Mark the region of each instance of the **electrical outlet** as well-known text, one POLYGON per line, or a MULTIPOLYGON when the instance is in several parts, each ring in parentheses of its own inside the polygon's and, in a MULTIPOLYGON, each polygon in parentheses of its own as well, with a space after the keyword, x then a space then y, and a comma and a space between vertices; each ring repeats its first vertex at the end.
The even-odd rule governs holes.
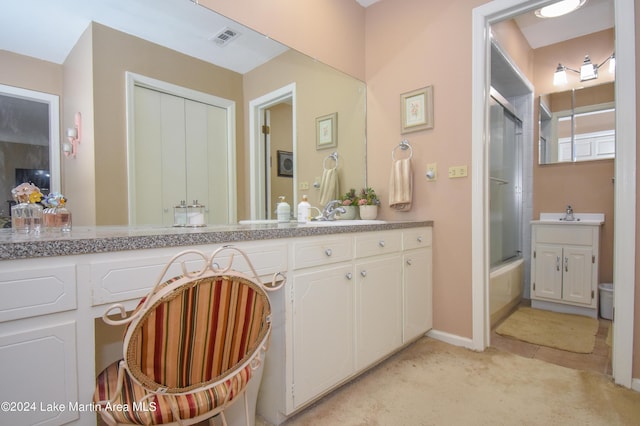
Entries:
POLYGON ((448 172, 448 177, 451 178, 458 178, 467 177, 468 173, 466 164, 462 166, 453 166, 449 167, 448 172))
POLYGON ((437 164, 435 163, 429 163, 431 164, 427 164, 426 176, 429 181, 435 181, 437 178, 437 164))
POLYGON ((299 187, 300 190, 308 190, 309 188, 309 182, 305 182, 300 182, 299 187))

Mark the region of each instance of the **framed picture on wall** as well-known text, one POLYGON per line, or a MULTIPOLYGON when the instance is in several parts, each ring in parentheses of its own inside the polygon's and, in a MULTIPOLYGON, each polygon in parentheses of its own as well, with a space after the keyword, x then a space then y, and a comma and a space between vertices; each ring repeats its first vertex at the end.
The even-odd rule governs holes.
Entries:
POLYGON ((293 177, 293 163, 292 152, 277 150, 277 175, 281 177, 293 177))
POLYGON ((319 150, 329 148, 333 148, 337 146, 337 112, 316 118, 316 149, 319 150))
POLYGON ((401 113, 402 121, 401 126, 402 130, 402 134, 434 128, 433 113, 433 86, 431 85, 426 87, 409 92, 401 94, 401 113))

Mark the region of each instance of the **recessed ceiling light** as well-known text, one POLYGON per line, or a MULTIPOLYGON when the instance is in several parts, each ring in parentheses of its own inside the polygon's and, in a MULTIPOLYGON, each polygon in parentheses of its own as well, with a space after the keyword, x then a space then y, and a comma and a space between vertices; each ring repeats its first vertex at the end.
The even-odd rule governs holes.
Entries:
POLYGON ((535 11, 535 16, 542 18, 552 18, 564 15, 572 12, 583 6, 587 0, 563 0, 544 7, 535 11))

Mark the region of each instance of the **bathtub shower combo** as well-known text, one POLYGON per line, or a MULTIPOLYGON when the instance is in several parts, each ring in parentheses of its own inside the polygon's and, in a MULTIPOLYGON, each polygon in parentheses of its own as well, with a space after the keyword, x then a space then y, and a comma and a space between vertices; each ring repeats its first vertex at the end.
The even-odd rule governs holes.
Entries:
POLYGON ((489 295, 491 326, 508 314, 521 301, 524 284, 524 266, 522 250, 522 123, 511 104, 492 88, 490 106, 490 151, 489 167, 490 173, 490 261, 491 265, 489 295))

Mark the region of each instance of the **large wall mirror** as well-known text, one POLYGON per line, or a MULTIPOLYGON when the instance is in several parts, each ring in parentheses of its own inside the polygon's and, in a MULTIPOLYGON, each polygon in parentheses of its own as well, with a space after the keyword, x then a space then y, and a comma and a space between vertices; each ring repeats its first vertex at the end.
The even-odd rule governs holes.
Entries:
POLYGON ((614 82, 607 83, 547 94, 539 97, 539 124, 540 128, 539 151, 539 163, 543 164, 610 159, 615 157, 615 113, 614 82))
MULTIPOLYGON (((207 224, 231 223, 244 219, 270 219, 274 202, 279 195, 285 195, 292 207, 305 193, 312 204, 318 205, 319 191, 314 185, 322 175, 325 157, 336 151, 340 160, 340 191, 366 186, 366 158, 365 121, 366 87, 364 83, 277 42, 189 0, 111 0, 105 3, 70 0, 61 8, 46 0, 35 0, 27 5, 19 0, 11 0, 3 9, 7 22, 14 22, 0 30, 4 50, 26 57, 42 59, 60 67, 63 81, 60 99, 63 134, 75 112, 81 112, 83 119, 83 139, 76 158, 51 159, 60 164, 64 192, 74 213, 74 223, 80 225, 168 225, 171 210, 183 200, 189 203, 196 197, 208 210, 207 224), (234 176, 228 180, 227 196, 193 196, 186 191, 184 197, 171 196, 156 206, 164 211, 145 217, 164 217, 152 223, 137 223, 131 214, 131 176, 137 172, 131 169, 130 146, 135 135, 127 109, 126 78, 128 72, 174 86, 224 99, 234 105, 234 122, 229 124, 223 139, 233 138, 235 144, 227 158, 235 158, 234 176), (249 106, 252 101, 293 85, 296 92, 264 113, 279 129, 254 142, 249 106), (336 113, 337 145, 330 151, 316 148, 316 118, 336 113), (262 160, 268 178, 258 181, 251 178, 253 144, 270 144, 262 160), (292 173, 277 173, 277 151, 290 153, 293 163, 292 173), (253 206, 257 199, 266 206, 256 215, 253 206), (229 215, 216 215, 214 209, 236 212, 229 215)), ((172 167, 191 171, 210 166, 174 161, 172 167)), ((166 171, 161 162, 150 166, 160 176, 166 171)), ((18 85, 0 75, 0 84, 18 85)))

